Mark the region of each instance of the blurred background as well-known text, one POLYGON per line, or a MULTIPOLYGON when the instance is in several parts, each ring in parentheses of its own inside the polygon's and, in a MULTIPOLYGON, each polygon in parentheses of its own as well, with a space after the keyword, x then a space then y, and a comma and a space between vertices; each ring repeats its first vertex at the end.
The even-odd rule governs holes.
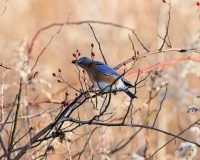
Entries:
MULTIPOLYGON (((66 20, 75 22, 89 20, 111 22, 132 28, 146 47, 151 51, 158 50, 163 41, 159 36, 164 37, 168 18, 169 6, 160 0, 153 0, 149 1, 143 0, 127 0, 123 1, 117 0, 86 0, 82 1, 66 0, 52 1, 54 0, 20 0, 16 1, 4 0, 0 0, 0 62, 9 67, 14 68, 14 70, 6 70, 0 67, 1 99, 1 106, 11 103, 16 95, 19 85, 19 75, 26 78, 42 49, 47 45, 54 34, 58 31, 60 26, 52 27, 40 33, 34 44, 29 58, 28 55, 28 48, 30 47, 32 39, 38 30, 53 23, 64 23, 66 20)), ((137 90, 138 99, 134 101, 134 122, 141 124, 152 124, 156 112, 165 93, 164 84, 168 83, 167 95, 163 104, 156 127, 177 134, 186 128, 200 117, 200 97, 200 63, 193 61, 186 61, 181 63, 163 68, 155 69, 159 72, 160 76, 152 75, 156 80, 152 82, 152 78, 148 78, 142 87, 137 90), (157 97, 148 103, 149 94, 154 86, 155 92, 160 91, 157 97), (197 112, 187 112, 190 107, 197 108, 197 112)), ((32 84, 25 87, 23 93, 23 100, 20 116, 33 115, 40 113, 48 109, 54 109, 59 106, 52 103, 39 103, 30 106, 30 102, 47 100, 60 101, 64 99, 65 91, 68 91, 69 96, 72 100, 75 96, 75 92, 69 89, 65 89, 66 85, 57 83, 57 79, 51 75, 60 68, 64 79, 71 84, 77 81, 76 67, 71 62, 73 58, 72 54, 78 49, 83 56, 90 56, 91 50, 91 43, 94 44, 95 59, 102 61, 103 60, 92 32, 88 24, 86 23, 79 25, 64 25, 61 30, 52 40, 40 58, 35 69, 38 73, 32 84)), ((134 154, 141 155, 147 147, 147 155, 153 154, 155 150, 167 142, 171 137, 149 130, 142 130, 128 145, 118 152, 111 154, 107 154, 121 142, 129 138, 139 128, 107 127, 99 127, 92 138, 82 159, 91 159, 92 153, 95 159, 134 159, 134 154)), ((200 21, 199 17, 200 13, 195 0, 188 1, 176 0, 171 0, 171 19, 169 27, 169 37, 173 48, 200 48, 200 21)), ((132 39, 136 49, 142 54, 146 52, 129 29, 128 30, 107 25, 95 24, 91 24, 101 45, 104 54, 109 65, 113 67, 133 56, 134 54, 128 34, 132 39)), ((49 153, 48 159, 77 159, 77 156, 73 157, 83 147, 88 135, 84 136, 84 134, 94 128, 93 126, 84 126, 76 131, 77 134, 71 133, 65 134, 68 140, 61 143, 59 141, 54 144, 55 152, 49 153)), ((159 62, 163 62, 179 58, 190 55, 199 56, 199 53, 193 52, 183 53, 171 52, 152 55, 139 61, 134 65, 134 69, 149 67, 159 62)), ((113 120, 121 117, 126 111, 129 99, 122 92, 113 97, 108 113, 114 110, 115 114, 113 120)), ((173 141, 155 155, 155 159, 178 159, 176 152, 181 142, 179 140, 173 141)), ((42 128, 47 125, 52 118, 52 114, 46 113, 41 116, 31 119, 29 125, 35 128, 35 134, 42 128)), ((87 119, 98 112, 92 108, 92 103, 88 102, 79 110, 83 119, 87 119)), ((199 126, 192 130, 188 130, 183 136, 191 140, 197 141, 200 136, 199 126)), ((23 159, 33 159, 40 155, 44 148, 40 146, 25 155, 23 159)), ((126 78, 134 84, 137 75, 131 75, 126 78)), ((19 124, 26 130, 27 125, 26 120, 22 119, 19 124)), ((1 112, 3 113, 1 118, 5 116, 10 107, 5 107, 1 112)), ((199 159, 200 149, 196 148, 196 153, 193 159, 199 159)), ((142 73, 141 78, 147 75, 142 73)), ((126 122, 131 122, 129 117, 126 122)), ((73 86, 79 88, 78 84, 73 86)))

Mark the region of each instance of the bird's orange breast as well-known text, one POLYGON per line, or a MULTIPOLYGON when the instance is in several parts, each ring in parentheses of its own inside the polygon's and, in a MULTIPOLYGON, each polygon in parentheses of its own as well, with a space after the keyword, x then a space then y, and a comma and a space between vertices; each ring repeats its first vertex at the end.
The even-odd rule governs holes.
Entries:
POLYGON ((99 82, 105 82, 109 84, 113 84, 115 82, 116 78, 116 77, 109 75, 107 75, 97 71, 96 68, 96 64, 92 64, 89 68, 88 66, 87 72, 89 76, 90 80, 94 82, 94 81, 99 82))

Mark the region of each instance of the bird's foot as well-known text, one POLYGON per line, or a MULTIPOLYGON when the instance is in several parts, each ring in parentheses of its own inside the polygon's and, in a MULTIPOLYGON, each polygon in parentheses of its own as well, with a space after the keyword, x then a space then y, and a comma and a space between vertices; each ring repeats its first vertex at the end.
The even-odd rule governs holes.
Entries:
POLYGON ((117 95, 117 91, 115 90, 114 90, 111 92, 115 95, 117 95))

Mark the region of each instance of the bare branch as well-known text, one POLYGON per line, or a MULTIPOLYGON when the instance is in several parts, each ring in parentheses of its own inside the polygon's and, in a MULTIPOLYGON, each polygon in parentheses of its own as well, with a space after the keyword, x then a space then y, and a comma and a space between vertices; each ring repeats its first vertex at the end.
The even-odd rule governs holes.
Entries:
POLYGON ((119 151, 128 145, 136 136, 137 135, 142 131, 142 128, 139 129, 132 135, 127 139, 129 140, 127 140, 122 144, 120 146, 114 147, 115 148, 111 150, 109 154, 113 154, 119 151))
POLYGON ((165 87, 165 92, 163 97, 160 103, 160 105, 155 118, 152 126, 154 127, 156 123, 156 121, 160 112, 162 108, 162 105, 165 99, 167 94, 167 90, 168 84, 166 84, 165 87))
POLYGON ((22 88, 22 78, 20 78, 20 82, 19 91, 17 97, 17 103, 15 115, 14 121, 14 125, 12 130, 9 144, 8 149, 8 156, 7 156, 9 160, 11 159, 11 155, 13 147, 14 147, 13 144, 15 137, 16 130, 17 126, 17 122, 19 111, 21 98, 22 88))
POLYGON ((168 37, 169 32, 169 28, 171 17, 171 3, 170 2, 165 4, 168 4, 169 7, 168 18, 166 29, 166 31, 165 35, 163 39, 163 44, 162 42, 160 49, 159 47, 160 52, 163 48, 166 42, 166 38, 168 37))
POLYGON ((3 141, 1 135, 0 137, 0 144, 3 150, 5 155, 7 156, 8 153, 7 152, 6 147, 3 141))
POLYGON ((4 15, 7 8, 7 6, 8 0, 5 0, 4 8, 3 9, 0 13, 0 16, 4 15))
POLYGON ((141 40, 140 40, 138 36, 133 29, 132 32, 140 44, 143 48, 145 50, 148 52, 150 52, 147 48, 146 46, 145 48, 145 46, 141 40))
MULTIPOLYGON (((33 71, 37 64, 40 58, 45 51, 51 43, 55 36, 59 34, 64 26, 65 25, 67 24, 71 14, 70 14, 66 21, 61 25, 60 24, 60 28, 53 34, 48 42, 43 49, 42 49, 37 57, 35 62, 31 69, 31 71, 33 71)), ((29 56, 31 51, 29 48, 29 56)))
POLYGON ((132 50, 133 48, 135 59, 137 55, 137 52, 135 48, 135 46, 129 34, 128 35, 128 36, 132 46, 132 50))
POLYGON ((95 39, 98 44, 100 52, 105 64, 107 64, 106 58, 105 57, 102 51, 100 42, 99 41, 97 38, 97 37, 91 24, 88 23, 88 25, 89 25, 91 29, 95 39))
MULTIPOLYGON (((180 139, 179 136, 184 133, 196 124, 200 121, 200 119, 199 119, 190 125, 185 129, 178 134, 173 136, 173 138, 171 139, 166 143, 158 149, 150 156, 146 159, 148 160, 150 159, 163 148, 169 144, 171 142, 177 138, 180 139)), ((200 144, 185 140, 183 140, 189 142, 198 146, 199 148, 200 146, 200 144)))
POLYGON ((6 66, 1 63, 0 66, 1 67, 5 69, 11 69, 11 68, 6 66))
POLYGON ((134 29, 129 27, 114 23, 110 22, 101 21, 89 20, 85 20, 83 21, 79 21, 75 22, 71 21, 67 22, 67 24, 63 23, 53 23, 42 28, 38 30, 32 39, 30 45, 28 53, 29 51, 29 55, 30 55, 34 46, 36 40, 40 34, 44 31, 49 29, 50 28, 58 26, 69 25, 75 25, 90 24, 95 24, 106 25, 118 28, 124 29, 128 31, 133 31, 134 29))
MULTIPOLYGON (((189 142, 196 145, 196 146, 200 147, 200 144, 199 144, 196 142, 189 140, 185 138, 179 136, 182 134, 182 133, 177 135, 160 129, 150 126, 138 124, 134 124, 132 127, 132 124, 124 123, 125 124, 119 123, 108 123, 96 121, 92 121, 92 123, 90 120, 88 121, 77 120, 72 118, 65 118, 60 122, 64 121, 68 121, 84 125, 84 124, 91 125, 106 126, 110 126, 111 128, 111 126, 115 127, 119 126, 135 128, 142 128, 149 129, 168 135, 174 137, 174 139, 177 138, 183 141, 189 142)), ((193 126, 200 121, 200 119, 199 119, 194 123, 192 124, 183 131, 182 131, 183 133, 187 130, 193 126)))
POLYGON ((79 155, 78 160, 80 160, 81 156, 85 149, 91 138, 93 134, 97 128, 98 127, 94 128, 93 130, 90 134, 87 140, 86 141, 86 142, 82 150, 79 155))

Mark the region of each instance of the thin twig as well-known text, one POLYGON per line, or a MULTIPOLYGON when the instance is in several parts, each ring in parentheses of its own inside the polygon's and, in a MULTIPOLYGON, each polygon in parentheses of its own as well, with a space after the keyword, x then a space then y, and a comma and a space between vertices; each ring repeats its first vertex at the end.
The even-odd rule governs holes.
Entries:
POLYGON ((101 45, 98 39, 97 38, 97 37, 91 24, 88 23, 88 25, 89 25, 91 29, 95 39, 98 44, 100 52, 105 64, 107 65, 107 62, 105 57, 102 51, 101 45))
POLYGON ((166 29, 166 31, 165 35, 163 39, 163 44, 162 42, 160 49, 159 47, 160 52, 163 48, 166 42, 166 38, 167 38, 169 33, 169 29, 171 17, 171 3, 170 2, 165 4, 168 4, 169 7, 168 18, 166 29))
POLYGON ((0 62, 0 67, 4 68, 5 69, 13 69, 11 68, 6 66, 1 63, 0 62))
POLYGON ((94 128, 92 132, 90 134, 82 150, 79 155, 78 160, 80 160, 81 156, 85 149, 91 138, 93 134, 97 128, 98 127, 94 128))
POLYGON ((150 51, 146 48, 148 47, 145 47, 145 46, 139 38, 137 34, 136 34, 134 30, 132 30, 132 32, 140 44, 143 48, 145 50, 148 52, 150 51))
MULTIPOLYGON (((163 148, 165 147, 171 142, 177 138, 179 138, 179 136, 188 130, 200 121, 200 119, 199 119, 190 125, 185 129, 178 134, 172 137, 174 138, 171 139, 166 143, 157 149, 152 155, 147 158, 147 160, 151 159, 151 158, 163 148)), ((200 146, 200 144, 191 142, 194 144, 198 146, 199 148, 200 146)), ((187 140, 183 140, 186 141, 187 143, 187 140)))
POLYGON ((16 94, 16 96, 13 103, 11 108, 5 120, 2 124, 0 124, 1 125, 0 132, 0 134, 3 129, 4 129, 5 123, 6 125, 10 117, 14 107, 17 101, 18 96, 16 94))
POLYGON ((0 144, 3 150, 5 155, 7 156, 8 153, 7 152, 5 144, 4 145, 1 135, 0 137, 0 144))
POLYGON ((15 133, 17 128, 17 124, 19 111, 21 98, 22 88, 22 78, 20 78, 20 82, 19 91, 17 97, 17 103, 16 110, 15 114, 13 127, 10 138, 10 142, 8 148, 8 160, 12 159, 11 158, 10 155, 11 157, 12 150, 14 146, 13 147, 13 143, 15 138, 15 133))
MULTIPOLYGON (((129 31, 133 31, 134 29, 129 27, 118 24, 111 22, 101 21, 89 20, 86 20, 82 21, 70 21, 65 25, 76 25, 89 24, 87 23, 93 24, 106 25, 118 28, 124 29, 129 31)), ((53 23, 51 24, 50 24, 46 26, 39 29, 36 33, 32 39, 29 47, 29 52, 28 50, 29 56, 32 52, 32 50, 36 41, 38 37, 43 31, 48 30, 48 29, 53 27, 60 26, 64 25, 64 23, 53 23)))
POLYGON ((130 110, 132 105, 133 99, 131 99, 130 103, 127 110, 125 115, 122 121, 122 124, 124 124, 130 110))
MULTIPOLYGON (((65 22, 63 23, 62 24, 58 30, 53 34, 48 42, 40 52, 36 59, 35 63, 34 64, 31 69, 31 71, 33 71, 37 64, 40 58, 45 51, 51 43, 52 41, 55 37, 55 36, 59 34, 64 26, 65 25, 67 24, 71 14, 70 14, 65 22)), ((30 52, 29 55, 30 57, 30 52)))
POLYGON ((167 90, 168 84, 166 84, 165 87, 165 92, 163 97, 160 103, 159 109, 156 115, 152 126, 154 127, 156 123, 158 116, 162 108, 162 106, 167 94, 167 90))
MULTIPOLYGON (((92 121, 92 123, 90 120, 86 121, 88 120, 82 121, 84 120, 78 120, 71 118, 65 118, 61 120, 61 122, 66 121, 68 121, 84 125, 84 124, 91 125, 106 126, 110 126, 111 128, 111 126, 115 127, 119 126, 135 128, 144 128, 153 130, 167 135, 171 136, 175 138, 177 138, 183 141, 189 142, 196 145, 196 146, 200 147, 200 143, 199 145, 198 143, 182 137, 179 136, 181 135, 177 135, 161 129, 154 127, 146 125, 136 124, 135 124, 132 126, 131 124, 127 123, 122 124, 121 122, 119 123, 108 123, 96 121, 92 121)), ((200 121, 200 119, 198 120, 187 128, 188 129, 190 128, 195 124, 200 121)))
POLYGON ((5 0, 4 8, 3 9, 0 13, 0 16, 4 15, 7 8, 7 6, 8 0, 5 0))
POLYGON ((125 142, 119 146, 117 147, 116 147, 109 152, 109 154, 113 154, 119 151, 125 147, 134 139, 137 134, 141 132, 142 128, 139 129, 132 135, 128 138, 129 139, 125 141, 127 142, 125 142))
MULTIPOLYGON (((167 46, 167 47, 171 48, 172 46, 170 40, 168 43, 167 40, 165 40, 165 42, 167 46)), ((162 40, 164 41, 164 38, 160 35, 158 33, 158 37, 162 40)), ((168 38, 169 40, 169 35, 168 38)))
POLYGON ((137 50, 136 52, 135 46, 129 34, 128 33, 128 37, 131 43, 133 51, 134 51, 134 55, 136 59, 137 54, 137 50))

